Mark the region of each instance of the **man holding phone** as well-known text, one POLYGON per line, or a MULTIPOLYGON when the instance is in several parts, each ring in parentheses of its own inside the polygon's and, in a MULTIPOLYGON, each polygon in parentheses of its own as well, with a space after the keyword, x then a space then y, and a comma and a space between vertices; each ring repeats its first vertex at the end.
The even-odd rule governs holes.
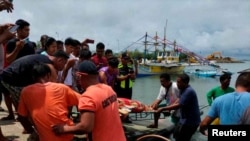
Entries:
MULTIPOLYGON (((4 68, 3 67, 4 59, 4 47, 2 46, 2 42, 3 43, 10 38, 15 37, 15 34, 14 34, 10 32, 9 33, 9 29, 11 25, 9 24, 2 24, 4 25, 0 25, 0 63, 1 67, 0 69, 4 68)), ((13 8, 13 4, 10 2, 6 0, 0 0, 0 11, 5 10, 7 10, 7 12, 12 12, 13 8)), ((1 126, 0 129, 0 140, 3 141, 7 141, 8 139, 4 137, 3 132, 2 134, 1 126)), ((1 97, 2 92, 0 92, 1 97)))
MULTIPOLYGON (((35 54, 35 49, 33 44, 27 40, 25 43, 25 40, 28 39, 30 28, 29 29, 30 24, 26 21, 22 19, 20 19, 15 22, 16 27, 12 27, 12 31, 13 30, 14 30, 13 28, 17 28, 16 32, 17 37, 12 39, 8 41, 5 47, 6 48, 5 53, 6 53, 5 62, 5 67, 6 67, 17 59, 27 55, 35 54), (18 25, 18 29, 17 27, 18 25)), ((14 118, 14 114, 12 108, 12 103, 11 101, 10 94, 5 92, 4 95, 6 105, 9 112, 9 114, 8 116, 1 119, 2 120, 13 120, 14 118)))
POLYGON ((94 63, 96 66, 98 70, 102 68, 103 67, 104 67, 108 66, 108 62, 106 58, 105 56, 104 58, 104 54, 105 46, 102 42, 99 42, 96 46, 96 55, 94 55, 91 59, 94 63))
POLYGON ((35 50, 33 44, 28 41, 28 38, 30 30, 30 24, 26 21, 22 19, 18 19, 15 24, 18 26, 17 31, 17 38, 11 39, 7 44, 6 49, 7 57, 6 55, 6 60, 8 63, 9 64, 13 62, 15 60, 21 57, 32 54, 35 54, 35 50))

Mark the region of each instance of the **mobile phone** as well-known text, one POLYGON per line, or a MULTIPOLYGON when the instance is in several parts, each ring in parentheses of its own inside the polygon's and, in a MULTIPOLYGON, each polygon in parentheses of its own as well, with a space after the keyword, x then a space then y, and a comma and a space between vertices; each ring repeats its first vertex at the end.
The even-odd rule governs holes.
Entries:
POLYGON ((8 30, 13 33, 16 32, 19 27, 19 25, 15 25, 13 26, 8 30))
POLYGON ((90 39, 86 39, 86 42, 89 43, 94 44, 94 40, 90 39))
POLYGON ((25 44, 29 42, 29 38, 28 37, 24 39, 23 40, 25 44))

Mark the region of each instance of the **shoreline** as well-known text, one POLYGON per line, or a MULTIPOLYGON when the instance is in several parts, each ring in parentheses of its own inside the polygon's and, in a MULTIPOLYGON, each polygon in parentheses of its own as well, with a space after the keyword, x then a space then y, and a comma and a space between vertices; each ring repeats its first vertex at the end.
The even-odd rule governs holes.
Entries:
MULTIPOLYGON (((28 138, 30 134, 24 134, 22 133, 24 129, 23 128, 19 121, 13 120, 5 120, 7 121, 0 120, 0 124, 3 135, 8 139, 14 140, 12 139, 14 139, 18 141, 27 141, 28 138)), ((8 111, 4 101, 2 101, 1 106, 5 111, 1 111, 0 114, 0 119, 4 117, 8 116, 8 111)), ((15 118, 17 117, 15 114, 15 118)), ((13 108, 14 110, 14 107, 13 108)))

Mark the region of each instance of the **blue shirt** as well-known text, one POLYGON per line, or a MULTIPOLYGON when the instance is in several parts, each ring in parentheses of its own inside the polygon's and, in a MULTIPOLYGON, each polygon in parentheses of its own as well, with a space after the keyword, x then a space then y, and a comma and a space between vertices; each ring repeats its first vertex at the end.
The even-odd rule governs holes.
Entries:
POLYGON ((227 124, 225 125, 232 124, 239 124, 240 120, 240 119, 242 116, 247 107, 250 106, 250 93, 246 92, 236 93, 238 92, 235 92, 224 95, 223 95, 215 99, 215 100, 212 104, 211 108, 209 109, 208 116, 214 118, 220 117, 220 124, 227 124))
POLYGON ((188 87, 180 92, 180 102, 181 108, 180 106, 181 114, 180 123, 186 125, 199 125, 201 120, 200 118, 200 114, 198 100, 196 92, 195 92, 191 86, 188 86, 188 87))

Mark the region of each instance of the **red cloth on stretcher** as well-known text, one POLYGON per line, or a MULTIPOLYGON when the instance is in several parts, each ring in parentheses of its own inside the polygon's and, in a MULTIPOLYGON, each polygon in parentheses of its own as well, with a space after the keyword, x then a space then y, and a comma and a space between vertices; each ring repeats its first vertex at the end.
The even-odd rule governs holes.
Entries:
POLYGON ((125 105, 133 107, 131 110, 131 112, 138 113, 143 112, 145 110, 146 106, 139 101, 137 100, 133 100, 125 98, 118 98, 118 101, 122 102, 124 105, 125 107, 125 105))

